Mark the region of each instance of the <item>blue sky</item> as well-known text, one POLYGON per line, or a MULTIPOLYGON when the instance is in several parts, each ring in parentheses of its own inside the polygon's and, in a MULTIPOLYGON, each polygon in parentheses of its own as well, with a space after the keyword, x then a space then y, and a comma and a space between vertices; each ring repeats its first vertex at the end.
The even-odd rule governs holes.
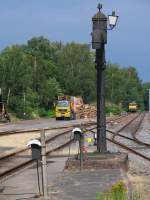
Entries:
MULTIPOLYGON (((91 38, 90 34, 92 30, 91 18, 97 11, 96 7, 99 2, 98 0, 0 0, 0 49, 12 44, 22 44, 34 36, 39 36, 43 35, 52 41, 56 41, 70 42, 72 41, 91 44, 91 38)), ((150 0, 104 0, 100 2, 103 4, 103 10, 106 14, 110 14, 112 10, 116 10, 116 12, 119 16, 117 27, 112 31, 108 32, 108 41, 106 55, 107 60, 125 67, 131 65, 137 68, 140 78, 145 82, 150 80, 150 38, 149 40, 150 32, 150 22, 149 20, 150 16, 149 12, 150 8, 150 0)))

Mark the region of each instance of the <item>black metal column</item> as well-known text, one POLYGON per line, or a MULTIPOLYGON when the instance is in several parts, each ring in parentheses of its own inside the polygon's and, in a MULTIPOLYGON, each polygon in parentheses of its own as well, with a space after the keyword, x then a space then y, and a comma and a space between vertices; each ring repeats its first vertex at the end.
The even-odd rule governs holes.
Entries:
POLYGON ((97 77, 97 151, 103 153, 107 151, 106 138, 106 124, 105 107, 105 48, 103 43, 100 49, 96 49, 96 59, 97 77))

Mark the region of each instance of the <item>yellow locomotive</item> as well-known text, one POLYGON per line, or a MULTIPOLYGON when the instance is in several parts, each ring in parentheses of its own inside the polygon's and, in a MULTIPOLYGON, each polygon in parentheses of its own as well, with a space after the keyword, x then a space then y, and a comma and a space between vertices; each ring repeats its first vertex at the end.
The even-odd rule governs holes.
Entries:
POLYGON ((130 102, 128 105, 128 111, 131 112, 137 112, 138 108, 138 104, 135 102, 130 102))

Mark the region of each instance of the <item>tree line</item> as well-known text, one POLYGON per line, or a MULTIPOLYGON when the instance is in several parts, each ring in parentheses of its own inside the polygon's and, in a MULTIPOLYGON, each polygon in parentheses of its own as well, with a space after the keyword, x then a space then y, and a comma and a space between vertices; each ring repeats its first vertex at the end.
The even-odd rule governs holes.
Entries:
MULTIPOLYGON (((25 44, 23 45, 13 45, 5 48, 0 54, 0 87, 2 88, 3 98, 8 108, 9 112, 15 113, 19 117, 23 117, 25 112, 26 113, 25 117, 29 118, 34 116, 43 115, 53 108, 53 104, 57 96, 60 95, 82 96, 86 103, 92 103, 96 102, 96 71, 94 61, 94 54, 90 49, 89 45, 86 44, 70 43, 65 44, 61 42, 51 42, 47 39, 43 37, 34 37, 25 44)), ((142 82, 139 77, 135 67, 131 66, 127 68, 120 67, 118 64, 107 63, 106 76, 106 101, 112 104, 119 105, 125 108, 128 101, 136 101, 143 106, 144 98, 144 89, 142 82)))

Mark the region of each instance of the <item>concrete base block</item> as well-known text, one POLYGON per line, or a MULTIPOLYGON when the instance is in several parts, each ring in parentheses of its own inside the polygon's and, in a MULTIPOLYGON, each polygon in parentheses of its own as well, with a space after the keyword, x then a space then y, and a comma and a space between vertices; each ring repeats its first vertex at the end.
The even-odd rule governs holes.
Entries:
MULTIPOLYGON (((98 153, 94 152, 96 153, 89 153, 84 155, 83 166, 83 170, 91 170, 108 169, 121 169, 128 170, 128 154, 124 153, 98 153)), ((71 157, 66 163, 65 170, 73 171, 78 170, 80 170, 80 160, 75 158, 76 157, 71 157)))

